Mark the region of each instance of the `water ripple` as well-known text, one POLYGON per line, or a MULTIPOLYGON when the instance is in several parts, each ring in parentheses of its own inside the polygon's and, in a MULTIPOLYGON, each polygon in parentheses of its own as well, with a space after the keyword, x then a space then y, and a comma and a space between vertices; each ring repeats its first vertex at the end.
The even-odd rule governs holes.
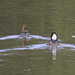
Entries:
MULTIPOLYGON (((21 35, 8 35, 10 36, 1 37, 0 40, 13 39, 20 38, 24 38, 19 36, 21 35)), ((30 35, 30 37, 26 37, 31 39, 32 38, 37 39, 50 40, 50 38, 49 37, 45 37, 37 35, 30 35)))
POLYGON ((1 37, 0 40, 12 39, 19 38, 19 35, 8 35, 10 36, 1 37))
MULTIPOLYGON (((45 49, 49 47, 46 43, 42 44, 35 44, 23 47, 19 48, 15 48, 7 49, 1 49, 0 52, 3 52, 13 50, 30 50, 41 49, 45 49)), ((50 40, 50 38, 49 37, 45 37, 37 35, 30 35, 29 39, 30 38, 31 39, 32 38, 37 39, 50 40)), ((1 37, 0 40, 12 39, 19 38, 20 38, 19 35, 11 35, 9 36, 1 37)), ((65 47, 67 47, 74 48, 70 50, 75 50, 75 45, 71 44, 67 44, 61 43, 60 47, 59 45, 60 49, 63 47, 64 48, 65 47)))
MULTIPOLYGON (((45 49, 49 47, 46 43, 42 44, 35 44, 23 47, 19 48, 15 48, 7 49, 1 49, 0 52, 4 52, 12 50, 36 50, 41 49, 45 49)), ((62 46, 63 48, 65 47, 74 48, 70 50, 75 50, 75 45, 69 44, 65 44, 61 43, 60 47, 59 45, 60 49, 62 46)))
POLYGON ((75 45, 71 44, 67 44, 61 43, 61 44, 62 47, 66 47, 75 48, 75 45))
POLYGON ((47 45, 45 44, 33 44, 35 45, 31 45, 24 47, 20 48, 16 48, 6 49, 1 49, 0 52, 4 52, 12 50, 30 50, 39 49, 43 49, 47 48, 47 45))
POLYGON ((37 35, 31 35, 32 38, 38 39, 49 40, 51 39, 49 37, 45 37, 37 35))

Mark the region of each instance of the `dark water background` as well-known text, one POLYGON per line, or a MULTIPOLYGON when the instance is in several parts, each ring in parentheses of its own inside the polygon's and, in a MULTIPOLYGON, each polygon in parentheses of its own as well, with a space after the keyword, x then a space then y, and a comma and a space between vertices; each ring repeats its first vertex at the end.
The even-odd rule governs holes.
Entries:
POLYGON ((0 75, 74 75, 75 73, 75 38, 72 38, 72 35, 75 35, 75 0, 37 0, 5 0, 7 1, 0 0, 0 75), (59 46, 58 47, 57 52, 55 48, 53 49, 56 51, 52 52, 50 48, 50 47, 45 44, 50 40, 50 35, 52 32, 56 32, 60 41, 61 45, 59 46), (19 34, 21 34, 21 32, 22 26, 25 24, 28 30, 31 35, 28 39, 28 41, 22 40, 19 38, 19 34))

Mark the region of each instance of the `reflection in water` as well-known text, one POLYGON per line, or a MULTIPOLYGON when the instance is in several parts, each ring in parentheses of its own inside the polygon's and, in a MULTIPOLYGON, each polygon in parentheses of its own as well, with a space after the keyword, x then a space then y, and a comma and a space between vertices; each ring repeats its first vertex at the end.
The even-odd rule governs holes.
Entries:
POLYGON ((22 39, 22 44, 24 47, 27 43, 27 38, 23 38, 25 39, 22 39))
POLYGON ((52 54, 52 60, 56 60, 56 56, 57 52, 58 49, 57 44, 54 44, 50 45, 50 50, 52 54))
POLYGON ((30 38, 28 37, 22 37, 24 38, 20 38, 22 42, 22 45, 25 46, 26 46, 28 40, 29 42, 30 38))

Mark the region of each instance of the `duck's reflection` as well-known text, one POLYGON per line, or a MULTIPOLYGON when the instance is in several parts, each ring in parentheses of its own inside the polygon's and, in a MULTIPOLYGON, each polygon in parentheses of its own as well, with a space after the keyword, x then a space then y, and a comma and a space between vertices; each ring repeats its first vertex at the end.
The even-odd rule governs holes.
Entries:
POLYGON ((56 60, 57 51, 58 49, 57 44, 53 43, 55 44, 50 45, 50 51, 52 55, 52 60, 56 60))
POLYGON ((26 46, 27 42, 27 38, 20 39, 22 40, 22 45, 25 46, 26 46))

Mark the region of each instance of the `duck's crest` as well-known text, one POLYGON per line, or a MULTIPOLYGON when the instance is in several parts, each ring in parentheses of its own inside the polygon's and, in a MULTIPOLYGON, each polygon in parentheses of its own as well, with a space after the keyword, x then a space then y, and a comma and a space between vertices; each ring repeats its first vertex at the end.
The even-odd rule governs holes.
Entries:
POLYGON ((26 29, 27 30, 26 26, 24 25, 23 24, 22 31, 23 33, 26 29))

